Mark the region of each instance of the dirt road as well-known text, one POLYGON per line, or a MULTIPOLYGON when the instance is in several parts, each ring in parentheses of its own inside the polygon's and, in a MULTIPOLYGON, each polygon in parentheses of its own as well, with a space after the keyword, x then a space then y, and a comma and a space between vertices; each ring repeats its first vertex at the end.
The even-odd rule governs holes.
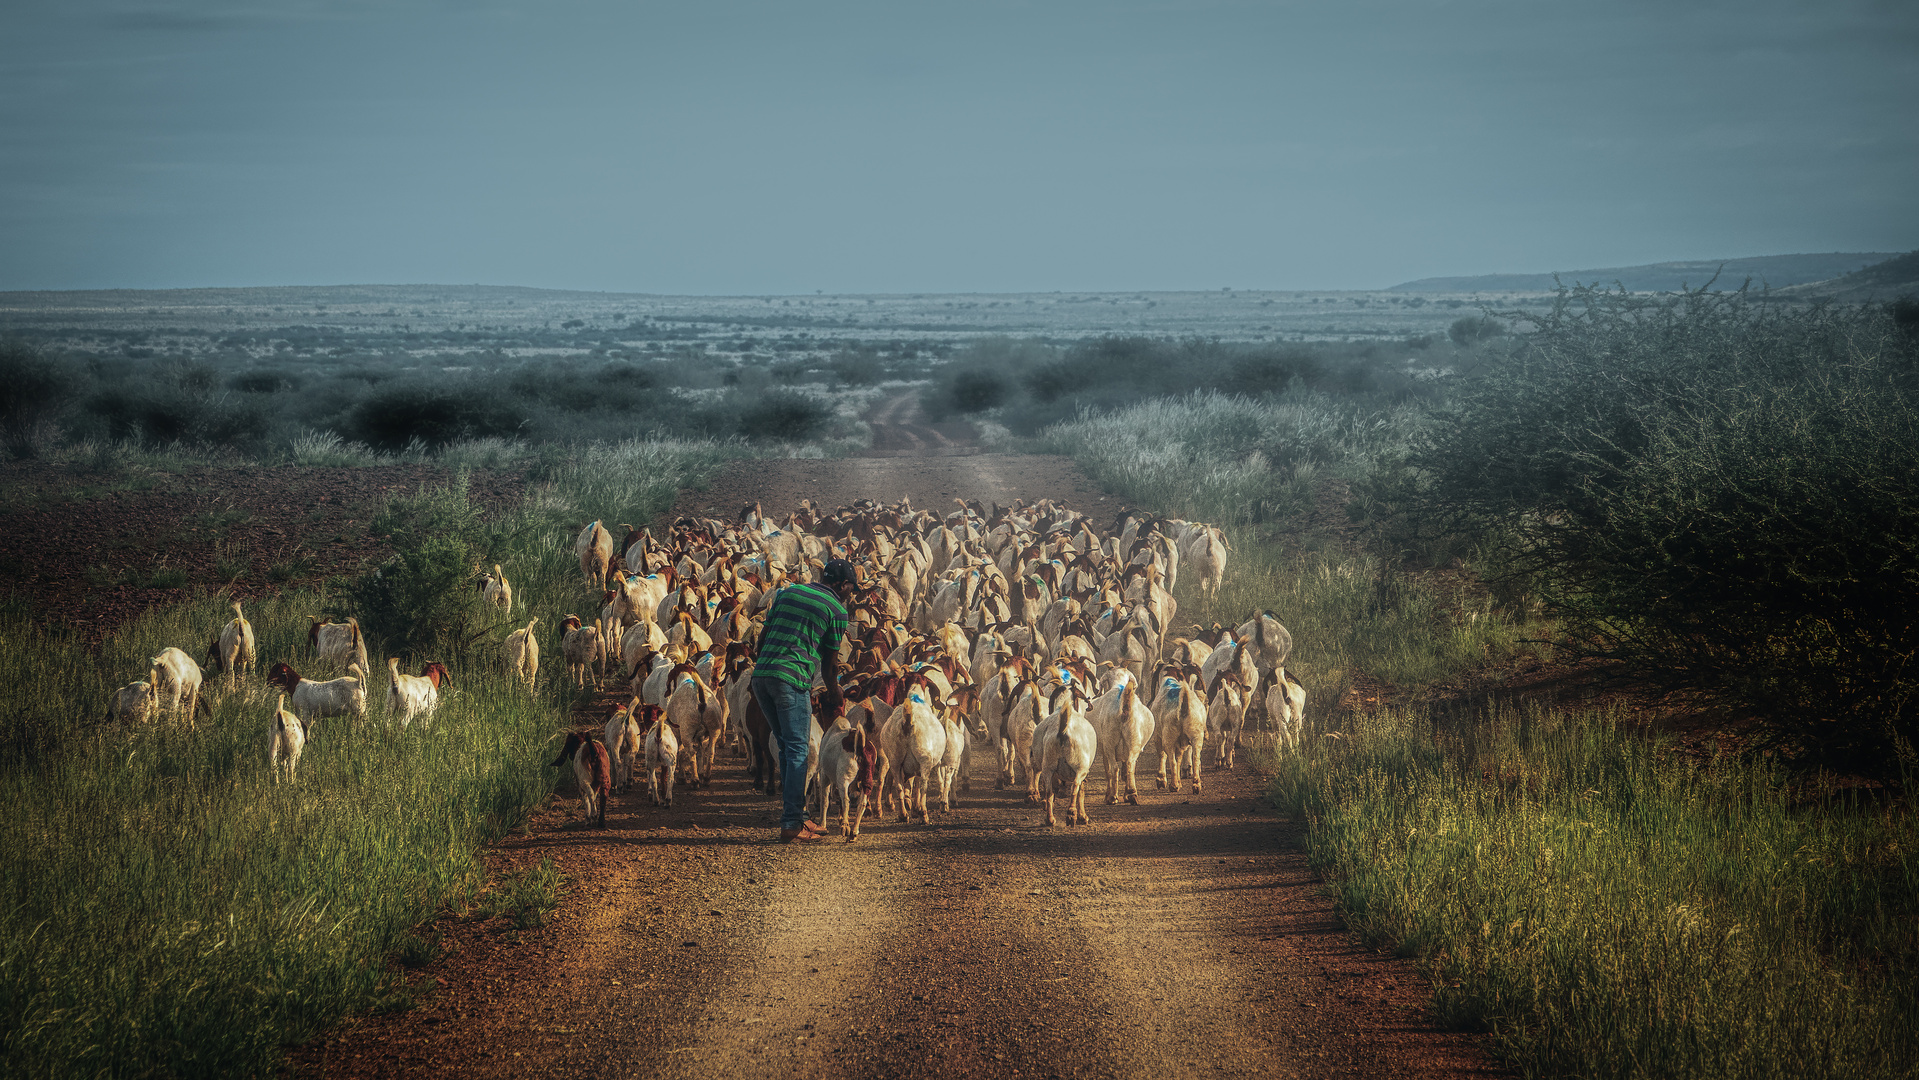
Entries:
MULTIPOLYGON (((642 786, 614 799, 605 830, 584 826, 570 791, 489 856, 496 875, 551 858, 573 884, 551 927, 516 933, 502 922, 441 921, 454 952, 413 979, 422 1003, 410 1011, 362 1019, 293 1053, 291 1074, 336 1076, 777 1077, 1152 1077, 1498 1075, 1470 1037, 1440 1032, 1420 1016, 1429 989, 1409 964, 1359 948, 1339 926, 1298 845, 1299 830, 1262 800, 1264 781, 1242 759, 1236 772, 1207 768, 1203 794, 1152 791, 1153 751, 1141 758, 1142 805, 1104 805, 1102 788, 1088 799, 1091 826, 1049 828, 1021 791, 994 791, 992 754, 975 749, 971 789, 929 827, 870 817, 857 844, 776 845, 777 801, 748 788, 741 763, 725 760, 711 789, 681 790, 672 809, 652 807, 642 786)), ((686 493, 678 510, 730 511, 756 499, 782 511, 807 496, 830 506, 864 496, 933 505, 959 495, 1000 500, 1051 495, 1097 503, 1098 493, 1063 459, 959 456, 739 463, 706 491, 686 493)))

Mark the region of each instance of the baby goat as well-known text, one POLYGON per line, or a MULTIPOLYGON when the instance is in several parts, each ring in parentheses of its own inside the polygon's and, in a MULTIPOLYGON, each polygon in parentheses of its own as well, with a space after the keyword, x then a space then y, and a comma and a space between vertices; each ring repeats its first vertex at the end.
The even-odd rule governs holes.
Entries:
POLYGON ((305 720, 285 709, 286 696, 283 692, 279 697, 273 717, 269 725, 268 739, 269 761, 276 783, 280 782, 284 754, 285 780, 294 781, 298 762, 308 739, 308 728, 305 720))
POLYGON ((153 721, 157 706, 157 697, 151 683, 147 681, 136 681, 116 691, 113 702, 108 707, 105 717, 106 722, 143 723, 153 721))

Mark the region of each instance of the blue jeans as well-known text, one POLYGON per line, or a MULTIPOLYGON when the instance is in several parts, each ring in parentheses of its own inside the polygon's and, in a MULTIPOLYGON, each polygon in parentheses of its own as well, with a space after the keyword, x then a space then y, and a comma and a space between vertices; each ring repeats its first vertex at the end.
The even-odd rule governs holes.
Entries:
POLYGON ((798 830, 805 821, 807 766, 812 719, 810 693, 778 678, 756 677, 751 680, 751 690, 769 724, 779 749, 778 755, 783 797, 781 827, 783 831, 798 830))

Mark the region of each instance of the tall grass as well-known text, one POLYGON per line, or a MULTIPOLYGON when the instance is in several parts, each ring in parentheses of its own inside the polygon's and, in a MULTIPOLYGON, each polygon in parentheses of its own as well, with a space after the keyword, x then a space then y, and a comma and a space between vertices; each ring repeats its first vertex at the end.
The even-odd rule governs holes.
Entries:
POLYGON ((1489 598, 1459 595, 1365 554, 1283 550, 1280 545, 1247 536, 1229 558, 1225 580, 1215 596, 1200 594, 1194 576, 1184 569, 1177 590, 1179 628, 1216 622, 1236 627, 1257 611, 1272 609, 1293 636, 1295 648, 1287 669, 1304 682, 1309 693, 1309 716, 1317 719, 1343 699, 1358 672, 1409 688, 1435 683, 1525 648, 1532 631, 1495 608, 1489 598))
MULTIPOLYGON (((534 462, 537 479, 526 503, 487 521, 471 516, 470 552, 506 566, 521 600, 465 650, 438 655, 454 676, 430 727, 394 731, 381 723, 386 680, 378 671, 369 683, 370 721, 316 720, 296 783, 275 785, 267 765, 266 730, 274 699, 256 676, 234 689, 210 679, 211 719, 164 721, 142 729, 101 728, 98 719, 113 688, 145 675, 146 659, 170 644, 197 656, 229 616, 222 599, 207 597, 146 613, 90 653, 76 638, 38 628, 20 604, 0 605, 0 678, 10 690, 0 710, 0 1051, 9 1072, 45 1076, 256 1075, 273 1071, 282 1046, 303 1040, 345 1015, 406 1004, 404 987, 388 973, 387 957, 421 950, 410 931, 446 905, 475 898, 483 882, 478 849, 517 823, 550 792, 555 773, 543 767, 573 696, 551 664, 536 697, 504 675, 494 645, 509 630, 539 615, 543 641, 562 615, 588 601, 571 544, 581 520, 646 522, 669 507, 676 490, 740 451, 722 444, 629 442, 587 448, 534 462)), ((345 594, 302 591, 247 603, 263 668, 284 659, 303 671, 307 615, 339 607, 345 594)), ((392 499, 382 518, 395 524, 445 519, 448 500, 465 502, 460 486, 392 499)), ((380 668, 389 642, 370 640, 369 653, 380 668)))
POLYGON ((1039 441, 1044 450, 1073 456, 1082 469, 1102 485, 1158 512, 1228 525, 1270 521, 1307 508, 1315 478, 1361 474, 1378 454, 1403 446, 1420 421, 1421 411, 1413 404, 1374 408, 1326 394, 1302 392, 1262 400, 1204 390, 1184 397, 1151 400, 1105 413, 1083 412, 1077 419, 1049 427, 1039 441))
POLYGON ((1403 710, 1351 715, 1337 738, 1322 737, 1280 763, 1271 791, 1278 806, 1309 821, 1309 857, 1333 884, 1346 920, 1369 940, 1420 957, 1434 979, 1438 1010, 1456 1023, 1489 1028, 1527 1075, 1610 1077, 1849 1077, 1913 1075, 1919 1062, 1919 829, 1909 811, 1854 797, 1791 788, 1764 762, 1724 760, 1702 770, 1684 765, 1604 715, 1532 708, 1495 716, 1434 737, 1429 718, 1403 710))

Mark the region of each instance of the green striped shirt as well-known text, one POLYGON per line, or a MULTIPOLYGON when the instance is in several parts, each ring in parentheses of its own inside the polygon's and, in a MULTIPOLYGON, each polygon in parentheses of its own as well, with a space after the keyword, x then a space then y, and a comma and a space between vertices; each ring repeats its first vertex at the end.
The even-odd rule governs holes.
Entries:
POLYGON ((813 583, 788 586, 778 594, 765 620, 753 673, 754 677, 776 677, 802 689, 810 689, 813 683, 819 652, 837 650, 848 625, 848 612, 830 589, 813 583))

